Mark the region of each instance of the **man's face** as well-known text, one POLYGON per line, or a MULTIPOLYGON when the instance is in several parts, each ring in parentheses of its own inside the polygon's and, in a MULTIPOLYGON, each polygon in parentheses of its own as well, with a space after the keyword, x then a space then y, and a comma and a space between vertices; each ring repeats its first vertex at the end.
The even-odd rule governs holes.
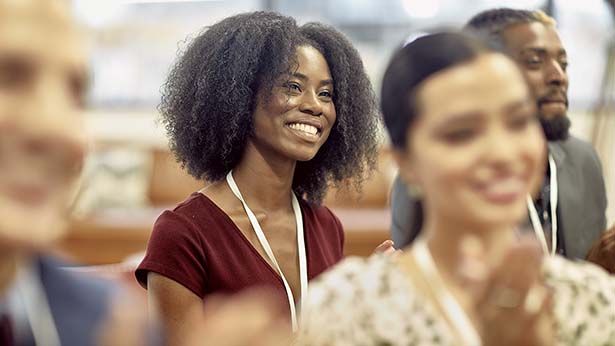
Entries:
POLYGON ((37 248, 48 244, 63 234, 69 202, 84 159, 85 141, 81 113, 86 82, 86 66, 80 38, 68 14, 68 8, 59 0, 0 0, 0 246, 8 249, 37 248))
POLYGON ((548 140, 555 140, 567 138, 570 122, 567 116, 568 102, 567 94, 568 84, 568 77, 566 72, 567 64, 567 54, 554 27, 537 22, 512 25, 502 33, 506 47, 511 55, 518 63, 525 75, 536 98, 539 116, 548 140))

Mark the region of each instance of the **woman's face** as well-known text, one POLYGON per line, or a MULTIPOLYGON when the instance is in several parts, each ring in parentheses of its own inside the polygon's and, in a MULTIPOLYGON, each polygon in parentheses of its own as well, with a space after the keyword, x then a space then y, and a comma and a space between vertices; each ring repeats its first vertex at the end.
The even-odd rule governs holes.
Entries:
POLYGON ((261 150, 267 151, 295 161, 306 161, 312 159, 327 139, 336 119, 336 113, 333 101, 333 80, 326 60, 318 50, 310 46, 300 46, 296 52, 297 68, 289 74, 282 76, 274 87, 269 101, 265 102, 266 96, 262 92, 259 98, 254 115, 254 133, 250 141, 261 150))
POLYGON ((542 178, 544 166, 546 145, 527 86, 513 62, 500 54, 484 54, 468 63, 458 65, 435 74, 424 82, 417 94, 418 116, 414 124, 408 131, 408 139, 405 151, 397 153, 401 173, 407 183, 420 187, 428 223, 430 216, 463 225, 491 228, 517 224, 526 214, 526 195, 538 185, 542 178))

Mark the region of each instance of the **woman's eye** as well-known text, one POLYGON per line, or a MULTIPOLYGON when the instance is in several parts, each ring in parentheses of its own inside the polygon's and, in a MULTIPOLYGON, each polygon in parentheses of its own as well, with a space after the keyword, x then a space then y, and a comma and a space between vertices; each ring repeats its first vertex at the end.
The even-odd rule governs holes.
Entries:
POLYGON ((292 93, 294 94, 299 93, 302 91, 300 85, 294 82, 288 82, 283 86, 289 91, 287 92, 292 93))
POLYGON ((34 78, 34 69, 28 65, 28 64, 13 60, 8 61, 0 61, 0 87, 5 88, 13 88, 13 89, 27 86, 34 78))
POLYGON ((518 116, 514 117, 509 121, 509 125, 512 129, 517 130, 524 130, 531 122, 536 120, 537 119, 533 116, 529 115, 525 115, 521 116, 518 116))
POLYGON ((319 96, 328 99, 332 99, 333 96, 331 91, 325 90, 324 90, 319 93, 319 96))
POLYGON ((461 129, 447 132, 446 131, 443 135, 444 140, 452 144, 461 144, 470 140, 473 138, 476 132, 472 129, 461 129))

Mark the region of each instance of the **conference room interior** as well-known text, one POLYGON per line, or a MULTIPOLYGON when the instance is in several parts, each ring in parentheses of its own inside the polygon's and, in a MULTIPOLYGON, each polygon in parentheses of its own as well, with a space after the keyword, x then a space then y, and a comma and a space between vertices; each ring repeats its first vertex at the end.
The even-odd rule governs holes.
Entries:
MULTIPOLYGON (((188 175, 180 166, 169 149, 164 127, 158 121, 157 106, 160 100, 160 89, 179 48, 204 28, 229 15, 247 11, 270 10, 295 17, 299 23, 319 21, 332 25, 347 35, 360 53, 375 90, 379 90, 381 77, 391 54, 400 43, 441 28, 459 28, 473 15, 487 8, 502 7, 541 9, 557 19, 557 27, 568 52, 570 85, 569 89, 571 133, 593 144, 603 163, 608 200, 615 201, 615 18, 606 0, 577 1, 557 0, 544 1, 440 0, 436 1, 402 0, 340 0, 336 1, 244 0, 177 1, 117 0, 73 0, 73 9, 88 38, 92 79, 84 115, 90 140, 88 156, 74 205, 67 236, 54 246, 54 253, 69 262, 100 275, 118 278, 135 285, 133 271, 143 256, 154 221, 163 210, 170 208, 207 184, 188 175)), ((390 189, 397 172, 384 131, 382 133, 377 169, 366 181, 362 191, 356 191, 352 182, 338 190, 330 191, 323 202, 339 217, 345 231, 345 256, 369 256, 377 245, 390 237, 390 189)), ((607 210, 607 225, 615 223, 615 203, 610 203, 607 210)))

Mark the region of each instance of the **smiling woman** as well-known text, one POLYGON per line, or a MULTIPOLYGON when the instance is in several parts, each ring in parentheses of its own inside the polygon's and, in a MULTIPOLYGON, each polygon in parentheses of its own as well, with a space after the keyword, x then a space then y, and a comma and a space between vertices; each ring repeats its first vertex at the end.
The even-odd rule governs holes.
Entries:
POLYGON ((320 203, 328 187, 350 177, 358 179, 374 165, 377 147, 378 114, 372 89, 358 54, 346 38, 333 28, 315 23, 298 26, 292 18, 266 12, 256 12, 229 17, 210 27, 193 40, 174 65, 165 85, 160 108, 173 151, 189 173, 210 183, 207 187, 191 195, 173 210, 164 212, 156 222, 145 258, 136 272, 139 282, 147 288, 154 312, 161 317, 170 343, 180 343, 192 326, 186 311, 202 305, 203 299, 215 293, 233 293, 255 286, 265 286, 273 291, 286 312, 283 317, 296 328, 307 287, 307 282, 340 260, 342 256, 344 235, 339 220, 320 203))

